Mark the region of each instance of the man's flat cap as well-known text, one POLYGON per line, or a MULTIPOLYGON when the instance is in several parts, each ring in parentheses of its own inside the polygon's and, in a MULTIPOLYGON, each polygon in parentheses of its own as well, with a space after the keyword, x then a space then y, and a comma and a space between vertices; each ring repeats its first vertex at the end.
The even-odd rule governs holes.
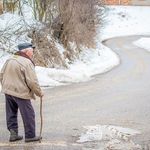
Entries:
POLYGON ((27 48, 34 48, 36 47, 31 44, 33 43, 21 43, 23 44, 19 44, 18 47, 19 51, 27 48))

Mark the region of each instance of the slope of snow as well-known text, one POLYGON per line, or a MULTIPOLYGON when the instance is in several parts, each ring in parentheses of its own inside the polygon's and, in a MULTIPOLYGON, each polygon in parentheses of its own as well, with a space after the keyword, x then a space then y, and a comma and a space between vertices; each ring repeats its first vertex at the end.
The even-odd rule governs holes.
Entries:
POLYGON ((55 69, 39 67, 36 67, 36 71, 38 76, 39 81, 42 86, 59 85, 60 82, 60 85, 70 83, 84 82, 91 79, 93 75, 105 72, 112 68, 116 65, 118 65, 118 58, 115 53, 113 53, 110 49, 106 48, 103 48, 106 50, 103 50, 99 51, 99 49, 89 50, 83 52, 78 60, 77 60, 72 64, 69 65, 69 69, 65 70, 55 69), (49 85, 49 80, 52 83, 50 84, 49 85), (44 79, 43 76, 43 71, 44 73, 44 79), (52 82, 52 81, 54 81, 53 85, 52 82), (46 82, 45 80, 46 78, 46 82))

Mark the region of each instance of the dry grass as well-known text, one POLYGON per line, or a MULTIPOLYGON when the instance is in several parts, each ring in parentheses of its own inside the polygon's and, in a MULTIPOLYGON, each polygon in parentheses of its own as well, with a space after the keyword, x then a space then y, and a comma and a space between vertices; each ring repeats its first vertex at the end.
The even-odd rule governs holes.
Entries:
POLYGON ((33 41, 32 42, 37 45, 36 46, 34 57, 34 61, 36 65, 45 67, 56 68, 66 68, 65 62, 62 55, 60 53, 56 46, 55 42, 53 38, 49 39, 48 36, 50 35, 48 30, 47 29, 43 30, 45 29, 41 30, 39 30, 33 31, 31 35, 30 35, 33 41))

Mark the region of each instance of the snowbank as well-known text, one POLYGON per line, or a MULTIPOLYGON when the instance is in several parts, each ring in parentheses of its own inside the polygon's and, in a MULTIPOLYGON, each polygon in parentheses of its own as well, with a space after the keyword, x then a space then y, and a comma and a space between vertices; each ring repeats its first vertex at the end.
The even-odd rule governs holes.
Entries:
POLYGON ((43 86, 55 86, 62 85, 70 83, 84 82, 89 80, 93 78, 91 77, 96 74, 105 72, 114 67, 114 65, 117 65, 118 63, 118 57, 112 51, 105 47, 104 48, 102 47, 103 50, 100 51, 99 49, 87 50, 81 53, 80 58, 74 62, 75 63, 69 65, 69 69, 65 70, 57 69, 46 68, 40 67, 36 67, 36 70, 40 84, 43 86))
POLYGON ((140 38, 140 39, 132 43, 135 45, 146 50, 150 52, 150 38, 140 38))

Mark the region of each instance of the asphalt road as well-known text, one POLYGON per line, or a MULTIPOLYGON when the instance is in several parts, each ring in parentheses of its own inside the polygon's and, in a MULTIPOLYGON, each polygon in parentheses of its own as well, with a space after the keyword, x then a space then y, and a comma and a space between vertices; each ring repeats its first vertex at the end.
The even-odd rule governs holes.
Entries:
MULTIPOLYGON (((35 150, 33 149, 54 150, 93 150, 98 145, 91 143, 78 144, 76 141, 81 133, 84 131, 83 126, 100 124, 101 125, 109 124, 135 129, 141 131, 142 134, 132 138, 134 141, 140 144, 150 144, 150 81, 150 54, 144 50, 133 45, 132 42, 144 36, 133 36, 129 37, 121 37, 110 39, 104 42, 104 44, 111 48, 119 55, 121 62, 122 63, 107 73, 95 76, 93 80, 85 83, 74 84, 66 86, 57 87, 52 89, 48 89, 44 90, 45 96, 43 102, 44 125, 43 130, 43 144, 25 144, 23 141, 18 143, 10 144, 8 142, 9 134, 6 129, 5 120, 5 109, 4 96, 1 94, 0 99, 0 150, 35 150)), ((37 125, 37 133, 38 133, 40 121, 39 116, 39 100, 33 102, 34 108, 35 106, 37 125)), ((23 127, 21 119, 19 117, 20 130, 20 134, 23 134, 23 127)))

